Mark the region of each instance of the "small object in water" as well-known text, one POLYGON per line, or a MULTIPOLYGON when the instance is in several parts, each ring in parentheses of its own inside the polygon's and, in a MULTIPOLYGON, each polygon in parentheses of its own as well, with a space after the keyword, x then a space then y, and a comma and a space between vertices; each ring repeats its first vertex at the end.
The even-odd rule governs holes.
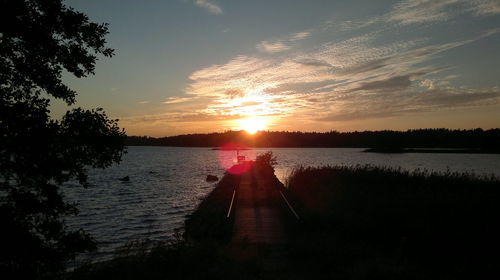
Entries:
POLYGON ((149 174, 155 174, 157 172, 151 171, 149 171, 149 174))
POLYGON ((220 179, 216 176, 212 175, 207 175, 206 181, 208 182, 213 181, 217 181, 220 179))
POLYGON ((130 180, 129 176, 126 176, 122 178, 121 177, 120 181, 130 181, 130 180))

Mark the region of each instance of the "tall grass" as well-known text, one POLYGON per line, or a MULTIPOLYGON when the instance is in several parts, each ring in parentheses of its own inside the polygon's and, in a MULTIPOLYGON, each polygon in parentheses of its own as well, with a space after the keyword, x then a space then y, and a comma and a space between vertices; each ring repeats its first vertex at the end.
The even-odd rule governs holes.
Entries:
POLYGON ((486 276, 496 273, 499 262, 498 249, 500 232, 497 228, 500 216, 500 181, 494 177, 480 177, 465 173, 414 171, 368 166, 345 167, 341 166, 328 166, 319 168, 303 167, 295 168, 287 181, 287 186, 302 218, 303 224, 295 234, 293 258, 298 265, 313 271, 325 271, 321 275, 362 279, 384 278, 415 279, 451 279, 486 276))

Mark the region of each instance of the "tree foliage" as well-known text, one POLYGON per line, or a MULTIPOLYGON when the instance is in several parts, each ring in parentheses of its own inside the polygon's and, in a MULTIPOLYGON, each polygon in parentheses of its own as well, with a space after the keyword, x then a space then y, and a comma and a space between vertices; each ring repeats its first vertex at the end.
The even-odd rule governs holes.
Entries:
POLYGON ((64 216, 78 213, 76 206, 65 201, 59 185, 70 180, 76 180, 85 186, 87 179, 87 167, 104 168, 120 160, 123 152, 124 133, 117 125, 117 120, 110 120, 102 109, 86 110, 79 108, 70 110, 59 120, 52 120, 49 109, 51 99, 60 99, 70 106, 76 102, 76 93, 62 82, 63 70, 79 78, 93 74, 98 54, 108 57, 113 56, 113 50, 106 47, 105 36, 108 32, 107 25, 94 23, 84 14, 67 7, 59 0, 0 0, 0 222, 2 226, 0 233, 0 275, 11 275, 17 278, 41 279, 57 277, 64 268, 66 261, 79 253, 95 249, 95 241, 82 230, 69 230, 64 223, 64 216))
POLYGON ((261 154, 256 157, 256 163, 267 166, 272 167, 276 166, 278 162, 277 161, 277 157, 275 156, 274 155, 272 151, 268 151, 266 152, 261 154))

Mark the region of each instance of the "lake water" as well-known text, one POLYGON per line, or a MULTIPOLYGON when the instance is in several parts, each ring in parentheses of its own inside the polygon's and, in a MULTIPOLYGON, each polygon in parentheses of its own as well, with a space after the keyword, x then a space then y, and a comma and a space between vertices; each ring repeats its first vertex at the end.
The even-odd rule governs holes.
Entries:
MULTIPOLYGON (((77 202, 81 214, 77 217, 69 217, 68 222, 69 228, 82 228, 93 235, 99 243, 99 252, 93 258, 102 259, 110 257, 116 248, 128 241, 144 238, 161 241, 170 238, 176 228, 182 227, 186 216, 192 212, 203 198, 212 190, 216 183, 205 182, 207 174, 212 174, 221 178, 224 173, 224 166, 231 166, 236 156, 235 151, 217 151, 206 148, 150 147, 128 147, 128 153, 124 157, 122 163, 104 170, 91 170, 89 178, 90 186, 86 189, 76 184, 66 184, 64 190, 67 200, 77 202), (123 182, 118 179, 129 175, 131 181, 123 182)), ((366 164, 383 166, 400 167, 411 170, 420 169, 443 171, 473 172, 482 175, 493 174, 500 178, 500 155, 478 154, 390 154, 364 153, 362 149, 332 148, 265 148, 240 152, 251 160, 257 155, 270 150, 277 156, 276 174, 283 183, 294 166, 349 165, 366 164)))

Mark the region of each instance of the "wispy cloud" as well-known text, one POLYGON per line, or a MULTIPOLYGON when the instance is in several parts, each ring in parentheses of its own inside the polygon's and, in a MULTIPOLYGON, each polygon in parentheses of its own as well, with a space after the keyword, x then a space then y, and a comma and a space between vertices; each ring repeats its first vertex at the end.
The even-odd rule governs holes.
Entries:
POLYGON ((306 38, 310 36, 311 33, 308 31, 304 31, 302 32, 298 32, 291 35, 290 40, 293 41, 301 40, 306 38))
POLYGON ((446 81, 433 81, 428 76, 447 70, 447 66, 426 66, 436 55, 495 34, 499 30, 489 30, 471 39, 439 44, 429 44, 426 38, 408 41, 390 42, 381 45, 375 44, 374 34, 367 34, 354 37, 338 42, 325 44, 311 52, 291 54, 286 57, 266 58, 239 56, 222 65, 215 65, 196 71, 190 76, 191 82, 187 89, 187 94, 209 97, 213 100, 201 112, 213 115, 274 115, 284 117, 299 113, 318 121, 347 120, 393 116, 401 114, 467 106, 475 106, 495 102, 500 98, 500 91, 492 89, 471 89, 451 88, 446 81), (325 115, 317 112, 330 112, 325 115))
POLYGON ((173 104, 182 103, 187 101, 192 100, 192 97, 170 97, 166 99, 167 100, 162 103, 166 104, 173 104))
POLYGON ((326 29, 334 26, 346 31, 364 28, 377 24, 384 23, 397 23, 401 25, 405 25, 427 23, 448 21, 460 16, 467 14, 475 16, 488 16, 500 14, 500 1, 496 0, 404 0, 394 5, 388 13, 379 16, 363 19, 345 21, 340 23, 330 22, 326 23, 326 29))
POLYGON ((219 116, 211 114, 201 113, 197 112, 175 111, 176 112, 171 112, 159 114, 142 115, 140 116, 125 117, 120 119, 121 121, 125 121, 129 123, 149 123, 158 122, 162 123, 175 122, 196 122, 215 121, 234 120, 242 117, 240 116, 219 116))
POLYGON ((453 14, 450 8, 457 5, 463 4, 464 0, 406 0, 398 3, 388 15, 388 20, 398 22, 402 24, 406 24, 437 21, 443 21, 449 19, 453 14))
POLYGON ((500 14, 500 1, 496 0, 406 0, 397 4, 391 12, 385 16, 386 20, 405 24, 445 21, 464 14, 470 14, 478 16, 487 16, 496 14, 500 14))
POLYGON ((293 48, 291 47, 298 45, 298 41, 303 40, 307 38, 311 35, 311 31, 303 31, 299 32, 296 32, 288 35, 275 38, 271 40, 266 40, 262 41, 255 46, 260 52, 274 54, 272 53, 277 53, 290 50, 293 48))
POLYGON ((491 15, 500 14, 500 1, 496 0, 472 0, 471 3, 471 7, 474 12, 478 15, 488 16, 491 15))
POLYGON ((286 51, 291 49, 291 46, 287 45, 283 42, 281 41, 271 42, 265 41, 261 41, 260 43, 256 45, 256 48, 260 51, 266 53, 274 53, 286 51))
POLYGON ((332 21, 327 21, 324 25, 322 29, 326 30, 332 27, 335 27, 342 31, 350 31, 363 28, 368 27, 378 22, 382 22, 382 17, 371 17, 373 18, 362 19, 352 20, 348 20, 340 23, 332 21))
POLYGON ((209 0, 194 0, 194 4, 199 7, 204 8, 210 13, 215 15, 219 15, 223 14, 223 12, 222 8, 218 5, 209 0))
POLYGON ((301 65, 306 67, 321 68, 330 68, 333 66, 332 65, 324 60, 312 58, 306 58, 308 57, 304 58, 299 58, 295 60, 295 62, 301 65))
POLYGON ((376 118, 394 117, 408 114, 437 111, 440 110, 452 110, 460 108, 498 104, 500 97, 500 89, 482 89, 473 90, 450 87, 443 87, 441 88, 435 88, 424 91, 407 91, 402 94, 395 92, 385 92, 382 94, 370 96, 357 96, 336 102, 336 106, 332 106, 330 110, 326 113, 316 115, 316 120, 329 122, 358 120, 376 118))

